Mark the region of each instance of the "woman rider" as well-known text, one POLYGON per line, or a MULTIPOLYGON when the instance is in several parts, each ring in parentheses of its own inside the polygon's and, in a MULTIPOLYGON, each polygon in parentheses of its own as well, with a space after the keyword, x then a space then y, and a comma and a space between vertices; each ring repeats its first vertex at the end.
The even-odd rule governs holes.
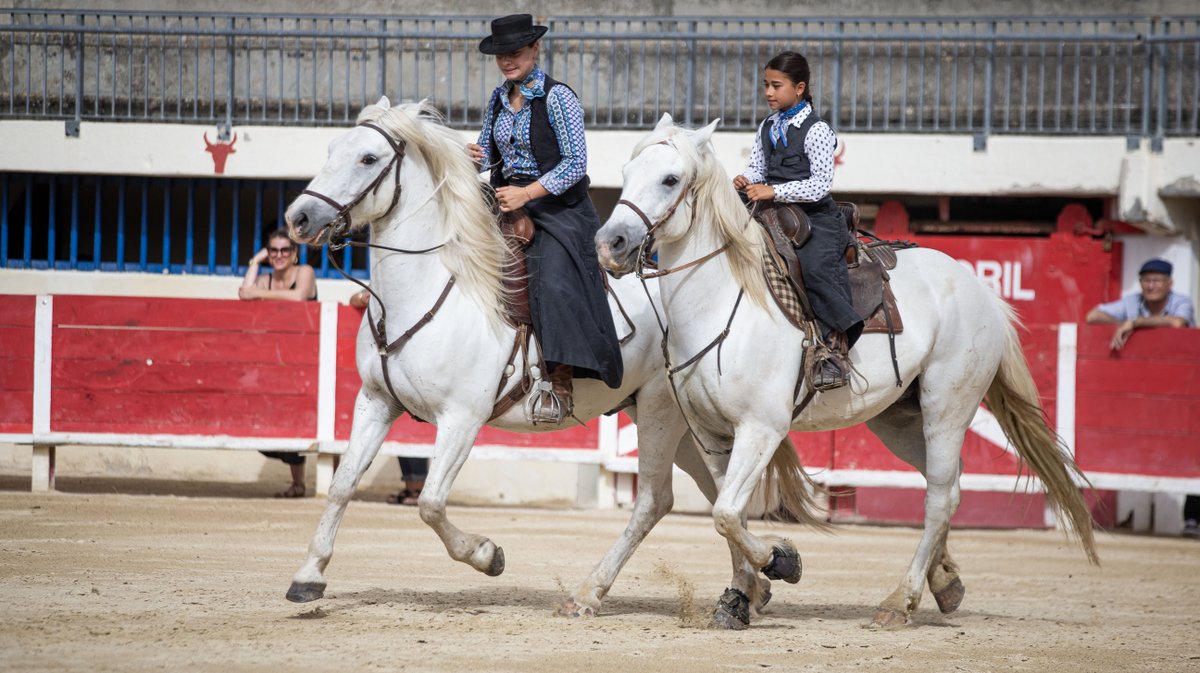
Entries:
POLYGON ((544 395, 535 405, 532 421, 558 423, 572 414, 571 377, 599 379, 614 389, 619 386, 624 370, 592 240, 600 224, 588 192, 582 106, 571 88, 549 77, 537 64, 541 38, 548 28, 534 24, 530 14, 515 14, 493 20, 490 35, 481 41, 479 50, 493 56, 506 81, 494 90, 487 107, 479 142, 468 146, 481 171, 490 169, 500 209, 508 213, 524 207, 536 226, 536 234, 526 251, 532 319, 554 394, 544 395))

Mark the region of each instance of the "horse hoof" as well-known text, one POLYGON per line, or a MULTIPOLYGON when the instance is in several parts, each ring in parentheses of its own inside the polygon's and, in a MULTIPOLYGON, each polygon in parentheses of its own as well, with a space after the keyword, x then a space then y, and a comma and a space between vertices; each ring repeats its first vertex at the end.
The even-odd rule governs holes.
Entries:
POLYGON ((902 628, 907 624, 907 616, 899 611, 881 608, 875 614, 868 628, 883 630, 890 630, 902 628))
POLYGON ((749 627, 749 601, 747 595, 736 588, 728 588, 719 600, 709 624, 709 628, 728 630, 743 630, 749 627))
POLYGON ((492 561, 488 568, 484 571, 487 576, 494 577, 501 575, 505 568, 505 559, 502 547, 496 546, 492 561))
POLYGON ((574 599, 567 599, 562 606, 561 605, 556 613, 560 616, 575 618, 580 617, 595 617, 595 610, 590 606, 577 604, 574 599))
POLYGON ((793 584, 798 583, 802 574, 802 563, 798 552, 793 545, 785 541, 772 548, 772 556, 770 562, 760 570, 768 578, 774 580, 781 580, 793 584))
POLYGON ((772 593, 769 587, 761 589, 759 602, 757 606, 757 610, 761 611, 768 605, 772 598, 772 593))
POLYGON ((296 603, 302 603, 311 602, 322 598, 326 587, 326 583, 308 582, 303 583, 293 582, 287 592, 286 596, 287 600, 296 603))
POLYGON ((934 597, 941 612, 947 615, 954 613, 959 607, 965 595, 965 587, 959 578, 955 577, 952 582, 942 589, 934 593, 934 597))

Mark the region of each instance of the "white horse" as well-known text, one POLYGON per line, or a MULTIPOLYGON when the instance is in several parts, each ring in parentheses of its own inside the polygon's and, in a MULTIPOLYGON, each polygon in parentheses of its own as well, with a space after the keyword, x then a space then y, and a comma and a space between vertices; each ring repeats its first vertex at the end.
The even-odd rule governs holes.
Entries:
MULTIPOLYGON (((516 387, 537 356, 515 347, 518 330, 506 320, 502 272, 512 258, 494 217, 482 197, 478 177, 459 134, 441 124, 434 111, 423 103, 391 107, 386 97, 361 112, 358 125, 331 143, 326 164, 286 212, 290 231, 295 240, 320 245, 349 227, 371 226, 372 317, 384 316, 384 341, 401 343, 382 358, 369 320, 365 316, 357 340, 357 366, 363 383, 357 397, 348 449, 334 478, 325 511, 310 543, 308 557, 295 576, 286 598, 301 603, 322 597, 326 584, 322 573, 330 560, 335 534, 350 498, 394 421, 405 411, 438 426, 431 469, 419 500, 419 515, 439 535, 451 557, 493 577, 504 570, 503 550, 483 535, 465 533, 447 521, 446 505, 451 486, 483 424, 514 432, 547 432, 575 424, 530 424, 522 402, 489 421, 496 399, 516 387)), ((691 442, 665 376, 656 321, 647 294, 633 281, 612 283, 629 322, 614 305, 614 321, 619 335, 634 334, 622 347, 625 377, 619 390, 591 380, 576 381, 574 415, 586 422, 625 403, 638 422, 639 476, 636 503, 626 531, 562 607, 564 615, 594 615, 621 568, 654 524, 672 508, 672 461, 691 475, 711 501, 716 495, 715 483, 691 442)), ((779 461, 778 468, 792 474, 800 466, 779 461)))
MULTIPOLYGON (((745 559, 770 577, 788 574, 794 564, 791 546, 767 543, 743 528, 743 509, 768 460, 789 446, 782 443, 788 431, 838 430, 864 421, 891 451, 921 472, 927 480, 924 530, 910 567, 895 591, 882 602, 871 623, 878 627, 901 626, 919 605, 926 579, 943 613, 956 610, 965 591, 945 545, 949 523, 959 501, 960 453, 965 433, 981 401, 985 401, 1023 461, 1039 476, 1060 519, 1077 534, 1090 560, 1096 561, 1090 514, 1076 485, 1086 481, 1047 425, 1019 343, 1012 309, 952 258, 931 249, 902 249, 890 281, 904 320, 904 331, 895 341, 903 386, 898 388, 885 335, 864 335, 850 354, 857 375, 853 385, 819 394, 793 419, 805 334, 790 324, 768 296, 762 271, 763 230, 748 215, 709 143, 717 121, 695 131, 680 129, 665 114, 654 131, 639 143, 624 170, 622 200, 596 238, 601 263, 618 275, 640 268, 642 247, 652 231, 661 270, 680 269, 658 279, 669 334, 668 351, 677 397, 705 454, 730 452, 709 461, 721 487, 713 512, 716 528, 745 559)), ((755 575, 741 572, 717 607, 716 620, 729 628, 745 628, 746 598, 755 601, 755 575)))

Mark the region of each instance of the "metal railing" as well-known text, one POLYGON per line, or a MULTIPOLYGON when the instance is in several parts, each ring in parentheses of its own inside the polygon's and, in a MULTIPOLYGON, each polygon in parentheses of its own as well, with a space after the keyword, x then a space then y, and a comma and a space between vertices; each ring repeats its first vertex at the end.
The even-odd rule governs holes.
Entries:
MULTIPOLYGON (((762 66, 774 53, 791 48, 807 55, 813 67, 811 86, 819 110, 839 131, 973 134, 978 148, 996 133, 1115 135, 1161 148, 1164 137, 1200 135, 1200 18, 1126 18, 815 19, 778 21, 700 18, 611 18, 551 17, 541 59, 545 68, 580 94, 590 129, 648 129, 664 111, 691 125, 721 116, 725 129, 751 130, 767 112, 758 87, 762 66)), ((216 124, 226 133, 236 124, 344 125, 383 92, 397 100, 431 97, 455 127, 477 129, 490 91, 500 79, 490 58, 477 53, 478 38, 489 30, 487 18, 41 11, 0 9, 0 118, 60 119, 76 134, 82 121, 137 121, 216 124)), ((0 267, 217 274, 239 274, 303 183, 222 178, 188 179, 0 174, 0 267)), ((366 276, 365 255, 346 249, 341 262, 357 276, 366 276)), ((319 277, 333 275, 325 258, 312 258, 319 277)))
MULTIPOLYGON (((691 125, 721 116, 725 129, 752 129, 767 112, 758 89, 762 65, 777 52, 792 48, 810 57, 817 108, 841 131, 971 133, 982 141, 992 133, 1122 135, 1160 145, 1165 136, 1196 136, 1200 130, 1200 16, 1185 17, 957 18, 817 18, 778 21, 690 17, 550 17, 541 60, 548 71, 577 90, 592 129, 649 128, 664 111, 691 125)), ((337 125, 349 123, 361 107, 384 93, 400 100, 430 97, 456 127, 478 128, 489 92, 500 80, 489 57, 477 53, 478 39, 488 31, 488 18, 238 14, 206 14, 0 9, 0 118, 61 118, 72 132, 82 120, 200 122, 229 127, 240 124, 337 125)))

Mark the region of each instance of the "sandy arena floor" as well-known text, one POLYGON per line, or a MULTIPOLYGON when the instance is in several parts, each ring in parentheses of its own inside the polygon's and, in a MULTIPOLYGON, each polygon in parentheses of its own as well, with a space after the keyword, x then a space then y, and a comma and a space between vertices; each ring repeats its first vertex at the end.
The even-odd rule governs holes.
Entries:
POLYGON ((478 671, 482 672, 617 671, 692 672, 734 670, 832 671, 1200 671, 1200 543, 1191 540, 1100 534, 1101 568, 1088 567, 1081 553, 1055 532, 954 531, 950 541, 968 591, 961 611, 944 619, 928 594, 909 628, 882 633, 861 628, 878 602, 894 587, 915 548, 917 530, 850 526, 829 537, 789 525, 753 525, 792 538, 802 551, 806 575, 798 586, 775 583, 772 610, 743 633, 697 629, 723 590, 729 577, 727 548, 705 517, 670 516, 654 531, 620 577, 598 618, 574 621, 553 616, 553 610, 621 532, 628 513, 452 507, 451 516, 463 529, 487 534, 504 547, 508 570, 496 579, 449 560, 436 536, 420 522, 414 509, 353 502, 341 530, 324 601, 299 606, 283 600, 292 574, 301 563, 323 501, 96 494, 35 495, 0 491, 0 671, 478 671))

